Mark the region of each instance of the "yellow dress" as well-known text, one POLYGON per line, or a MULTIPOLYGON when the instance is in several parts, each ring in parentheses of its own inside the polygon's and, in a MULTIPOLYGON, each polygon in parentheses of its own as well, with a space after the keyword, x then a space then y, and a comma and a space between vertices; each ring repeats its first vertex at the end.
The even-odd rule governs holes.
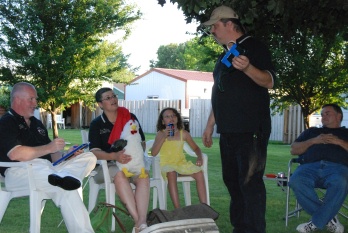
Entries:
POLYGON ((202 170, 202 168, 198 166, 197 166, 190 161, 187 161, 185 155, 183 151, 184 142, 182 139, 182 130, 180 130, 180 141, 165 140, 160 150, 160 163, 161 171, 162 175, 165 180, 167 179, 166 174, 168 172, 176 171, 178 174, 187 175, 193 174, 198 172, 202 170))

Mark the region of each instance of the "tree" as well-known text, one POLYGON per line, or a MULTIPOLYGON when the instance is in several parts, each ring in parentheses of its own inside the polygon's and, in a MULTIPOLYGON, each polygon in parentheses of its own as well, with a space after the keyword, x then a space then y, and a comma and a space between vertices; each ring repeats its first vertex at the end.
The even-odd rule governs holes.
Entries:
MULTIPOLYGON (((343 107, 347 106, 348 88, 347 80, 348 78, 348 64, 347 60, 348 52, 348 43, 338 36, 331 45, 324 44, 323 39, 312 35, 306 35, 303 33, 298 33, 290 40, 278 46, 273 48, 273 56, 276 62, 279 79, 274 90, 271 94, 273 101, 271 106, 275 109, 283 110, 290 105, 299 104, 301 108, 304 119, 305 126, 309 128, 309 115, 321 109, 321 106, 327 103, 340 103, 343 107)), ((279 41, 281 38, 274 36, 273 41, 279 41)))
POLYGON ((11 88, 7 86, 0 86, 0 108, 4 108, 4 110, 8 110, 10 106, 10 96, 11 88))
POLYGON ((150 67, 157 67, 161 68, 178 69, 184 70, 186 69, 184 57, 185 49, 185 44, 171 44, 167 45, 162 45, 158 48, 157 53, 157 55, 158 61, 156 62, 152 60, 150 62, 150 67))
MULTIPOLYGON (((321 35, 327 40, 335 37, 337 33, 347 29, 348 21, 348 2, 345 0, 338 0, 313 2, 309 0, 298 1, 276 0, 268 0, 264 1, 258 0, 234 0, 230 1, 222 0, 205 0, 201 1, 183 0, 171 0, 167 2, 178 4, 178 8, 182 10, 186 18, 187 23, 191 23, 192 21, 203 22, 209 19, 211 13, 217 6, 224 5, 232 7, 238 14, 242 22, 247 28, 250 33, 266 39, 273 33, 283 35, 285 39, 289 38, 294 35, 297 31, 307 31, 305 29, 310 29, 314 35, 321 35)), ((157 0, 158 4, 162 5, 166 4, 167 0, 157 0)))
MULTIPOLYGON (((194 20, 201 22, 206 21, 214 8, 222 4, 230 6, 238 12, 242 22, 246 27, 249 33, 261 38, 271 49, 279 75, 278 82, 272 93, 274 101, 272 106, 280 110, 291 104, 300 104, 307 127, 309 114, 317 110, 323 103, 335 102, 347 108, 347 97, 348 89, 346 81, 348 77, 347 66, 348 15, 348 2, 344 0, 323 1, 315 2, 307 0, 301 1, 272 0, 262 1, 258 0, 232 1, 217 0, 211 1, 171 0, 172 3, 178 3, 178 7, 182 9, 188 23, 194 20)), ((158 0, 159 4, 164 5, 166 0, 158 0)))
POLYGON ((211 72, 213 71, 216 61, 218 57, 223 51, 222 46, 218 45, 212 37, 198 37, 198 36, 185 43, 186 47, 184 56, 187 69, 193 70, 211 72))
POLYGON ((103 81, 112 81, 116 72, 126 69, 126 57, 121 52, 120 46, 102 41, 105 36, 118 30, 125 30, 125 37, 129 35, 131 23, 140 18, 141 14, 131 5, 126 5, 120 0, 91 1, 93 0, 80 1, 76 0, 64 1, 24 0, 16 0, 12 1, 0 0, 0 37, 2 66, 0 72, 0 80, 10 85, 20 81, 28 81, 37 87, 40 106, 52 114, 52 119, 54 128, 53 137, 58 137, 58 132, 55 120, 56 113, 72 103, 83 100, 91 104, 92 93, 103 81))
POLYGON ((158 61, 151 60, 150 63, 151 63, 150 67, 157 67, 174 69, 191 70, 197 70, 201 71, 212 72, 217 58, 218 56, 223 50, 221 46, 217 45, 211 37, 200 37, 198 36, 184 43, 178 44, 174 44, 164 45, 160 46, 157 52, 157 57, 158 61))

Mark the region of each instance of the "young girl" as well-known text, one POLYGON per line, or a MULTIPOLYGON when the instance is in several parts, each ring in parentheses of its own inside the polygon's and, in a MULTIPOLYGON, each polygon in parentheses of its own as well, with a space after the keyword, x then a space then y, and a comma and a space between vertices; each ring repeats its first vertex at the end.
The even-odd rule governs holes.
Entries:
POLYGON ((207 203, 206 189, 205 185, 203 172, 201 167, 203 163, 202 153, 200 149, 194 141, 189 133, 184 128, 181 116, 177 110, 173 108, 164 108, 160 114, 157 123, 157 133, 151 152, 153 156, 160 154, 160 164, 162 176, 168 181, 168 187, 171 199, 175 208, 179 208, 180 204, 178 195, 177 180, 177 175, 188 175, 192 177, 196 180, 196 185, 200 203, 207 203), (196 166, 191 161, 187 161, 183 152, 184 141, 186 142, 197 155, 196 166), (167 124, 174 124, 174 135, 170 136, 171 127, 167 124))

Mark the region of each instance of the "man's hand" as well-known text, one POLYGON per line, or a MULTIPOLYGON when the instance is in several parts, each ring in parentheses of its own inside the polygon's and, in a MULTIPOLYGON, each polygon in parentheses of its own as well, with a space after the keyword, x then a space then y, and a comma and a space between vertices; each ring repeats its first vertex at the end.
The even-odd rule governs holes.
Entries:
POLYGON ((212 129, 208 127, 207 127, 203 133, 202 140, 203 143, 205 147, 206 147, 210 148, 213 144, 212 136, 213 132, 213 127, 212 129))
MULTIPOLYGON (((76 151, 73 156, 69 157, 69 159, 73 158, 85 152, 83 151, 85 150, 81 149, 77 151, 76 151)), ((67 152, 68 153, 72 151, 79 146, 77 145, 73 145, 75 146, 70 147, 67 152)))
POLYGON ((245 72, 248 68, 250 64, 250 62, 248 58, 249 57, 247 57, 243 55, 239 55, 241 56, 234 57, 232 60, 232 64, 234 68, 242 71, 245 72))
POLYGON ((130 155, 124 154, 125 150, 122 150, 118 152, 114 152, 110 153, 112 154, 112 160, 114 160, 122 164, 126 164, 133 159, 132 158, 130 155))
POLYGON ((55 152, 64 150, 65 144, 66 144, 64 139, 62 138, 57 138, 55 139, 48 144, 51 150, 51 153, 55 153, 55 152))

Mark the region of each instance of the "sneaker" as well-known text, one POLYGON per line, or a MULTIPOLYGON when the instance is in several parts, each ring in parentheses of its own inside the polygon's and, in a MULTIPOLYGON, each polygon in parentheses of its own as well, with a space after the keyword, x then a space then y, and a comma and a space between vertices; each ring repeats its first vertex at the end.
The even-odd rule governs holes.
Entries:
POLYGON ((335 217, 325 226, 327 226, 327 230, 334 233, 343 233, 344 231, 344 226, 339 222, 337 217, 335 217))
POLYGON ((312 222, 312 221, 307 222, 309 223, 304 223, 297 226, 296 230, 301 233, 306 233, 316 231, 318 229, 312 222))
POLYGON ((81 182, 77 179, 71 176, 60 177, 59 175, 55 174, 50 174, 48 177, 48 181, 51 185, 60 187, 61 188, 65 190, 74 190, 78 189, 81 185, 81 182))

